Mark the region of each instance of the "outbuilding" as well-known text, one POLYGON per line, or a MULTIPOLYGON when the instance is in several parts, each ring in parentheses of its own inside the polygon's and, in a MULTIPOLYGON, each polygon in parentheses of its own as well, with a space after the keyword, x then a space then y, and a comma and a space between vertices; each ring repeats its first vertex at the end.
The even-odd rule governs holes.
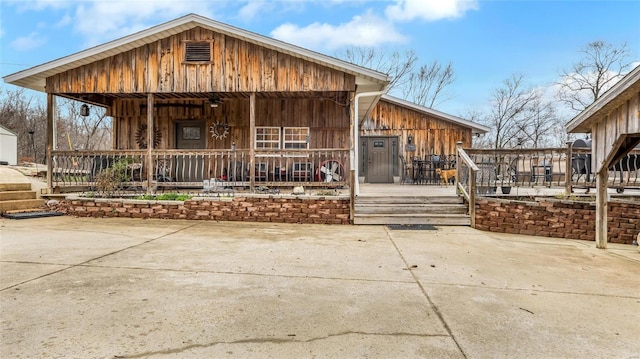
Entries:
POLYGON ((5 127, 0 124, 0 164, 5 165, 17 165, 17 134, 5 127))

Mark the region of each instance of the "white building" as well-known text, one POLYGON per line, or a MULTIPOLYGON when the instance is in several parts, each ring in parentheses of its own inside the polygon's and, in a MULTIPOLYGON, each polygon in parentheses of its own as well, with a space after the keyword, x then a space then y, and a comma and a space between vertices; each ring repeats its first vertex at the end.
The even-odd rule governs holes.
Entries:
POLYGON ((17 134, 6 128, 0 125, 0 164, 17 165, 17 134))

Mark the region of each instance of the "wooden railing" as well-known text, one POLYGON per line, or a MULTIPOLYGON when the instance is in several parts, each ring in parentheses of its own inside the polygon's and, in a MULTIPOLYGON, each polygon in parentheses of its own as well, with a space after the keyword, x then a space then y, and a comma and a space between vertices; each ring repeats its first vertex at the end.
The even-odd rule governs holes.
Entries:
MULTIPOLYGON (((592 166, 591 150, 587 148, 574 148, 569 144, 567 148, 515 149, 469 149, 465 150, 468 155, 478 167, 477 190, 479 194, 490 195, 495 193, 497 187, 532 187, 536 186, 555 187, 565 187, 568 192, 572 192, 574 188, 595 188, 596 184, 592 166)), ((640 151, 635 150, 610 167, 608 187, 617 189, 620 193, 626 188, 640 189, 640 151)))
POLYGON ((456 179, 456 189, 464 196, 468 203, 469 207, 469 212, 471 223, 471 227, 475 229, 475 205, 477 174, 480 170, 462 147, 462 142, 457 142, 456 163, 457 174, 456 179))
POLYGON ((348 185, 349 161, 349 151, 345 149, 316 149, 312 150, 284 150, 256 151, 252 159, 249 150, 152 150, 150 162, 147 151, 142 150, 100 151, 52 151, 52 182, 54 187, 85 187, 95 190, 106 173, 111 173, 116 171, 120 189, 135 191, 144 191, 151 187, 154 190, 168 188, 193 188, 213 191, 243 187, 264 191, 266 187, 290 187, 294 186, 339 187, 348 185), (151 177, 151 184, 146 180, 151 177))

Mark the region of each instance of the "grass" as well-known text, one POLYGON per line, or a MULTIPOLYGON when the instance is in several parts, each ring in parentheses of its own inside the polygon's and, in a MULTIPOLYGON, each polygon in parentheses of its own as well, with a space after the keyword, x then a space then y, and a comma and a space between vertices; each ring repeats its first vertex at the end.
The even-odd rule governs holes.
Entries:
POLYGON ((191 199, 193 195, 186 194, 170 193, 163 193, 165 194, 157 195, 143 195, 135 197, 135 199, 142 200, 164 200, 179 201, 183 201, 191 199))

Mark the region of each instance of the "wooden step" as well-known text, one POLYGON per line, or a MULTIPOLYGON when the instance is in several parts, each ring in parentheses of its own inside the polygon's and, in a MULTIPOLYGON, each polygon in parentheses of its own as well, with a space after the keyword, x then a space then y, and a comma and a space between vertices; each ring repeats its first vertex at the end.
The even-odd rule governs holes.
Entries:
POLYGON ((11 191, 30 191, 31 189, 31 184, 29 183, 0 183, 0 192, 11 191))
POLYGON ((400 214, 466 214, 468 210, 468 207, 462 204, 367 204, 355 203, 355 212, 358 214, 383 214, 387 213, 400 214))
POLYGON ((376 215, 366 214, 356 214, 354 218, 354 224, 359 225, 374 225, 397 224, 422 224, 445 225, 470 226, 470 217, 467 215, 445 214, 431 214, 417 215, 395 214, 376 215))
POLYGON ((26 199, 22 200, 18 200, 4 201, 0 202, 0 212, 12 211, 39 208, 45 205, 45 201, 41 199, 26 199))
POLYGON ((0 201, 20 200, 29 199, 36 199, 37 197, 36 192, 34 191, 27 190, 23 191, 8 191, 0 192, 0 201))
POLYGON ((358 196, 355 200, 355 204, 433 204, 437 203, 442 204, 459 204, 463 203, 462 197, 452 196, 436 196, 430 197, 422 196, 418 197, 414 196, 368 196, 364 197, 358 196))

